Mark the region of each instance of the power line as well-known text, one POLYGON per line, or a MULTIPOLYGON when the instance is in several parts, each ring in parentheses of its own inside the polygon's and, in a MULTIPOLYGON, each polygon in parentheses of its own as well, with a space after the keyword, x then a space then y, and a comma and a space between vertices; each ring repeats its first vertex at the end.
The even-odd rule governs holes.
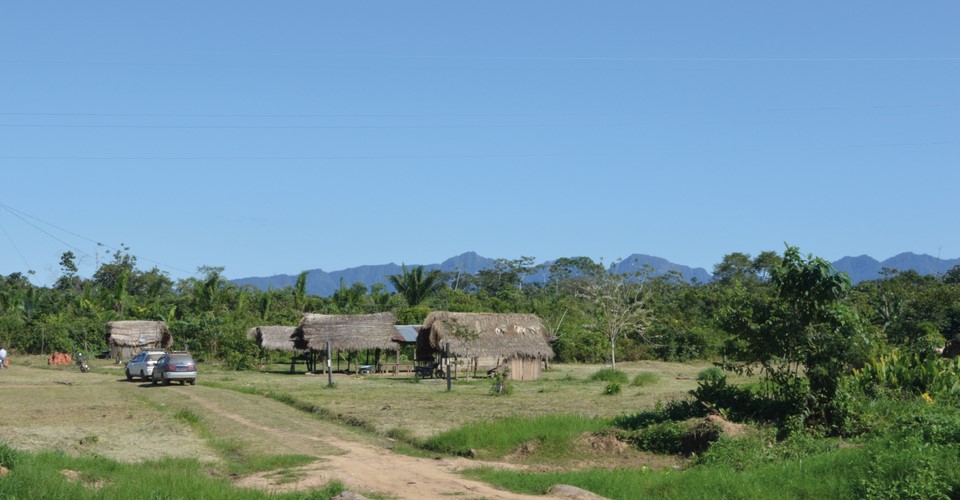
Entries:
MULTIPOLYGON (((10 213, 19 218, 29 225, 37 230, 89 258, 94 257, 76 247, 60 239, 27 220, 24 217, 28 217, 42 223, 71 235, 115 251, 121 251, 119 249, 65 229, 2 203, 0 203, 0 208, 6 209, 10 213)), ((191 277, 194 273, 183 269, 144 257, 137 258, 179 272, 191 277)))
POLYGON ((166 160, 175 161, 186 160, 209 161, 290 161, 349 160, 403 160, 464 159, 491 159, 567 157, 571 154, 537 154, 500 154, 454 155, 384 155, 304 156, 178 156, 44 156, 0 156, 0 160, 76 160, 80 161, 95 160, 100 161, 123 160, 129 161, 136 160, 166 160))
MULTIPOLYGON (((72 245, 41 228, 29 221, 18 213, 6 205, 0 204, 0 207, 5 208, 10 213, 35 229, 57 241, 78 252, 87 257, 92 257, 92 256, 72 245)), ((53 227, 52 224, 47 224, 53 227)))
POLYGON ((26 259, 24 255, 20 250, 10 235, 2 224, 0 224, 0 228, 7 237, 7 238, 15 250, 19 255, 24 264, 28 270, 32 268, 26 259))
POLYGON ((505 128, 516 127, 543 128, 569 126, 569 125, 515 124, 499 125, 455 125, 451 124, 433 125, 134 125, 128 124, 114 125, 74 124, 0 124, 0 127, 9 128, 54 128, 77 129, 241 129, 316 129, 321 130, 332 129, 465 129, 505 128))
POLYGON ((323 114, 297 113, 286 114, 280 113, 106 113, 84 112, 0 112, 0 116, 65 116, 88 117, 150 117, 169 118, 180 117, 201 118, 205 117, 216 118, 440 118, 463 117, 518 117, 539 116, 535 115, 516 113, 488 113, 448 114, 440 113, 436 114, 424 113, 365 113, 323 114))

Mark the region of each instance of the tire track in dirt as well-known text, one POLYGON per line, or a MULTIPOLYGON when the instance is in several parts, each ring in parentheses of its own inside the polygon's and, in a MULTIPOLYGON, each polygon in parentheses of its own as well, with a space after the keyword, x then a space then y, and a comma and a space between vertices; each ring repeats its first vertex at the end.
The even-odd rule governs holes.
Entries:
MULTIPOLYGON (((292 450, 302 450, 305 440, 315 443, 322 443, 340 450, 343 454, 325 455, 322 461, 297 470, 302 476, 295 482, 276 486, 268 477, 269 472, 249 476, 236 481, 239 486, 276 491, 301 490, 320 487, 334 479, 341 481, 351 490, 384 493, 400 498, 418 499, 463 496, 467 498, 512 499, 543 499, 551 497, 522 495, 498 490, 487 484, 461 477, 456 471, 465 467, 484 465, 463 459, 426 459, 397 454, 387 449, 326 435, 317 435, 310 428, 308 419, 304 418, 303 432, 290 432, 256 422, 201 395, 201 391, 176 387, 178 393, 191 400, 208 412, 271 436, 288 453, 292 450)), ((264 399, 257 402, 258 406, 282 404, 264 399)), ((208 390, 225 390, 204 388, 208 390)))

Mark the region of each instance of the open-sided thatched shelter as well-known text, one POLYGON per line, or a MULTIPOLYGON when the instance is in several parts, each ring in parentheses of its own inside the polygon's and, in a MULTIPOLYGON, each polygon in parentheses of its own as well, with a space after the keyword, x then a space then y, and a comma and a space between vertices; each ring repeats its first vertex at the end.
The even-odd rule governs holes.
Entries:
POLYGON ((374 350, 377 354, 377 359, 375 364, 379 365, 379 354, 384 351, 396 351, 399 347, 393 340, 397 332, 394 327, 395 317, 391 312, 363 315, 339 315, 305 314, 293 335, 294 345, 299 349, 315 351, 326 351, 326 342, 330 342, 330 348, 332 352, 342 351, 353 352, 365 350, 374 350))
POLYGON ((249 340, 253 340, 263 349, 279 351, 294 351, 303 350, 297 348, 292 337, 297 328, 288 326, 258 326, 248 330, 246 335, 249 340))
POLYGON ((110 354, 112 358, 128 359, 138 352, 146 348, 169 348, 172 344, 172 337, 163 321, 147 321, 132 320, 128 321, 112 321, 106 323, 106 330, 105 339, 110 349, 110 354))
POLYGON ((543 362, 553 358, 554 354, 547 340, 547 332, 542 322, 536 315, 527 314, 467 313, 435 312, 427 316, 421 329, 417 345, 418 359, 425 359, 429 356, 443 351, 449 341, 451 356, 477 361, 484 358, 492 361, 494 367, 509 366, 510 378, 514 380, 534 380, 539 378, 543 362))

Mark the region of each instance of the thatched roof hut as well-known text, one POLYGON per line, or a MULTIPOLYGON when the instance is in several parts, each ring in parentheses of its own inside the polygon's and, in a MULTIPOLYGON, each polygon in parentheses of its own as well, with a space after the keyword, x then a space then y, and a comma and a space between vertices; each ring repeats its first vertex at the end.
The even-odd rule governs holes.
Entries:
POLYGON ((547 331, 539 317, 532 314, 463 313, 443 312, 433 312, 425 318, 418 343, 418 350, 427 346, 434 351, 442 351, 446 342, 450 343, 451 356, 464 357, 493 356, 507 359, 515 357, 531 357, 551 360, 554 354, 547 340, 547 331), (474 339, 464 339, 463 336, 474 336, 474 339), (458 331, 464 334, 458 336, 458 331))
POLYGON ((553 358, 554 354, 548 342, 547 332, 542 322, 536 315, 527 314, 464 313, 435 312, 427 316, 418 338, 417 349, 417 359, 430 359, 434 353, 442 352, 449 341, 451 355, 458 358, 473 359, 474 371, 481 365, 492 366, 491 370, 509 368, 511 380, 534 380, 539 379, 543 363, 553 358))
POLYGON ((298 327, 280 326, 259 326, 247 330, 247 338, 255 341, 261 347, 268 350, 285 351, 290 351, 301 350, 296 347, 292 337, 298 327))
POLYGON ((111 357, 129 357, 140 350, 150 347, 168 349, 172 344, 173 339, 164 321, 147 321, 131 320, 129 321, 111 321, 106 323, 106 329, 105 340, 110 347, 111 357))
POLYGON ((397 350, 397 344, 392 340, 397 332, 394 326, 396 320, 391 312, 363 315, 339 315, 305 314, 293 337, 295 346, 299 349, 310 349, 316 351, 325 350, 327 341, 331 342, 331 349, 335 351, 357 351, 366 349, 397 350))

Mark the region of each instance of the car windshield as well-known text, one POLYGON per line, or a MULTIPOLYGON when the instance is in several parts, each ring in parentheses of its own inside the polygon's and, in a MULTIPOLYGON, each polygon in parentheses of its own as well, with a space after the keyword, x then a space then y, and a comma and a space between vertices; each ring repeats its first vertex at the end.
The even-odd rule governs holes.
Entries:
POLYGON ((151 354, 148 356, 148 360, 153 361, 155 361, 159 359, 163 356, 163 353, 157 353, 155 354, 151 354))
POLYGON ((169 357, 168 364, 193 364, 193 358, 189 355, 183 354, 181 355, 172 355, 169 357))

